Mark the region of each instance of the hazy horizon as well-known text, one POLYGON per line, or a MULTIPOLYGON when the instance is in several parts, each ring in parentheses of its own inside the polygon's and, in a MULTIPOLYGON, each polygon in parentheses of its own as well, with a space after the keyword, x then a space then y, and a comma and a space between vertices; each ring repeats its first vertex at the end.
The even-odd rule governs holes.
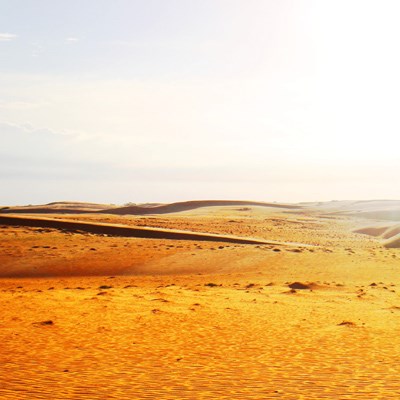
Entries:
POLYGON ((284 202, 386 199, 400 199, 400 189, 395 177, 400 168, 398 152, 400 121, 397 115, 400 104, 400 55, 396 51, 400 28, 397 21, 400 3, 393 1, 330 0, 268 1, 209 0, 190 2, 181 0, 115 1, 0 0, 0 139, 0 205, 37 204, 67 200, 122 204, 126 203, 167 202, 201 199, 240 199, 284 202))
POLYGON ((117 203, 96 201, 85 201, 73 199, 67 199, 38 203, 24 203, 4 204, 0 204, 0 209, 3 207, 14 207, 37 206, 61 203, 92 204, 119 206, 139 205, 156 204, 168 204, 195 201, 221 201, 225 200, 230 201, 245 201, 257 203, 258 202, 282 204, 307 204, 318 203, 322 204, 335 203, 350 203, 354 202, 357 203, 362 202, 371 203, 375 202, 380 204, 382 206, 381 202, 389 202, 400 203, 399 199, 346 199, 319 200, 301 201, 297 202, 269 200, 263 199, 255 199, 243 198, 239 199, 227 198, 210 198, 198 199, 194 198, 192 199, 185 199, 165 201, 152 201, 140 202, 130 201, 117 203))

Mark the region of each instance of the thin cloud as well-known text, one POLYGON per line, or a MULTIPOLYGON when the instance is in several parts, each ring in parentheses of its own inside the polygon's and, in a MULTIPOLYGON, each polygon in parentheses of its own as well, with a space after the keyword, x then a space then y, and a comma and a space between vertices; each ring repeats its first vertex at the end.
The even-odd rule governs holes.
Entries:
POLYGON ((79 38, 75 37, 68 37, 67 39, 66 37, 66 42, 69 43, 75 43, 79 41, 79 38))
POLYGON ((16 39, 18 36, 16 34, 6 33, 0 33, 0 41, 10 41, 16 39))

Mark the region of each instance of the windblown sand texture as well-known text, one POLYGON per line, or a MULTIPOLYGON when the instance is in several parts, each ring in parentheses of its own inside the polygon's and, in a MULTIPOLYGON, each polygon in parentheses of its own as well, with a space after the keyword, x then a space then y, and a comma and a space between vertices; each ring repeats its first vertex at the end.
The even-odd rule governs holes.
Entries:
POLYGON ((399 248, 400 220, 397 213, 400 201, 308 203, 293 205, 268 203, 211 201, 122 207, 79 203, 54 203, 50 205, 12 208, 0 210, 0 399, 348 399, 398 399, 400 395, 400 252, 399 248), (147 236, 130 235, 129 232, 145 232, 147 236))

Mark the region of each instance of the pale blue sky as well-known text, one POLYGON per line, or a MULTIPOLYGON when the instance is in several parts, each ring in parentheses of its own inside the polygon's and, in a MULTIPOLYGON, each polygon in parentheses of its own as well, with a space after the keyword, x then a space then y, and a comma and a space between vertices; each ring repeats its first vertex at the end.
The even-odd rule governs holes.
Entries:
POLYGON ((400 57, 398 50, 400 4, 396 1, 350 0, 204 0, 82 1, 0 0, 0 205, 72 200, 121 203, 212 198, 227 198, 288 201, 379 198, 400 198, 400 187, 395 179, 400 165, 398 154, 400 125, 398 117, 400 84, 400 57))

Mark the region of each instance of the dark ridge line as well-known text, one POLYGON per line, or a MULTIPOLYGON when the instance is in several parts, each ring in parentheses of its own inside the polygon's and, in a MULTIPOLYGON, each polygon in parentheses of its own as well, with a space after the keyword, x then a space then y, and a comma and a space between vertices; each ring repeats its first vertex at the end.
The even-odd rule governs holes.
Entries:
POLYGON ((10 208, 12 209, 0 209, 0 214, 90 214, 99 211, 89 211, 77 209, 63 209, 41 208, 34 208, 30 209, 28 208, 14 209, 10 208))
POLYGON ((169 204, 151 207, 135 206, 130 206, 108 209, 99 211, 95 211, 95 213, 115 214, 129 214, 134 215, 157 214, 165 214, 186 211, 203 207, 224 206, 256 206, 289 209, 302 209, 302 206, 287 204, 271 203, 235 200, 199 200, 195 201, 177 202, 169 204))
MULTIPOLYGON (((129 237, 155 239, 188 240, 197 241, 225 242, 242 244, 291 245, 290 243, 285 243, 244 238, 201 233, 167 230, 166 229, 126 227, 121 225, 99 224, 61 220, 15 217, 9 216, 0 216, 0 225, 21 226, 47 228, 52 228, 64 231, 72 232, 83 231, 89 233, 100 235, 105 235, 123 237, 129 237)), ((301 244, 292 244, 296 246, 301 244)))
MULTIPOLYGON (((253 206, 266 207, 295 210, 300 210, 305 207, 292 204, 285 204, 235 200, 198 200, 194 201, 178 202, 167 204, 152 206, 140 205, 136 205, 121 207, 117 207, 93 210, 84 210, 77 208, 46 208, 45 206, 55 204, 61 204, 62 202, 49 203, 43 206, 31 207, 33 208, 23 207, 16 209, 12 207, 6 207, 0 208, 0 214, 91 214, 95 213, 121 215, 138 215, 161 214, 176 213, 205 207, 222 206, 245 206, 249 207, 253 206)), ((82 203, 83 208, 86 203, 82 203)))

